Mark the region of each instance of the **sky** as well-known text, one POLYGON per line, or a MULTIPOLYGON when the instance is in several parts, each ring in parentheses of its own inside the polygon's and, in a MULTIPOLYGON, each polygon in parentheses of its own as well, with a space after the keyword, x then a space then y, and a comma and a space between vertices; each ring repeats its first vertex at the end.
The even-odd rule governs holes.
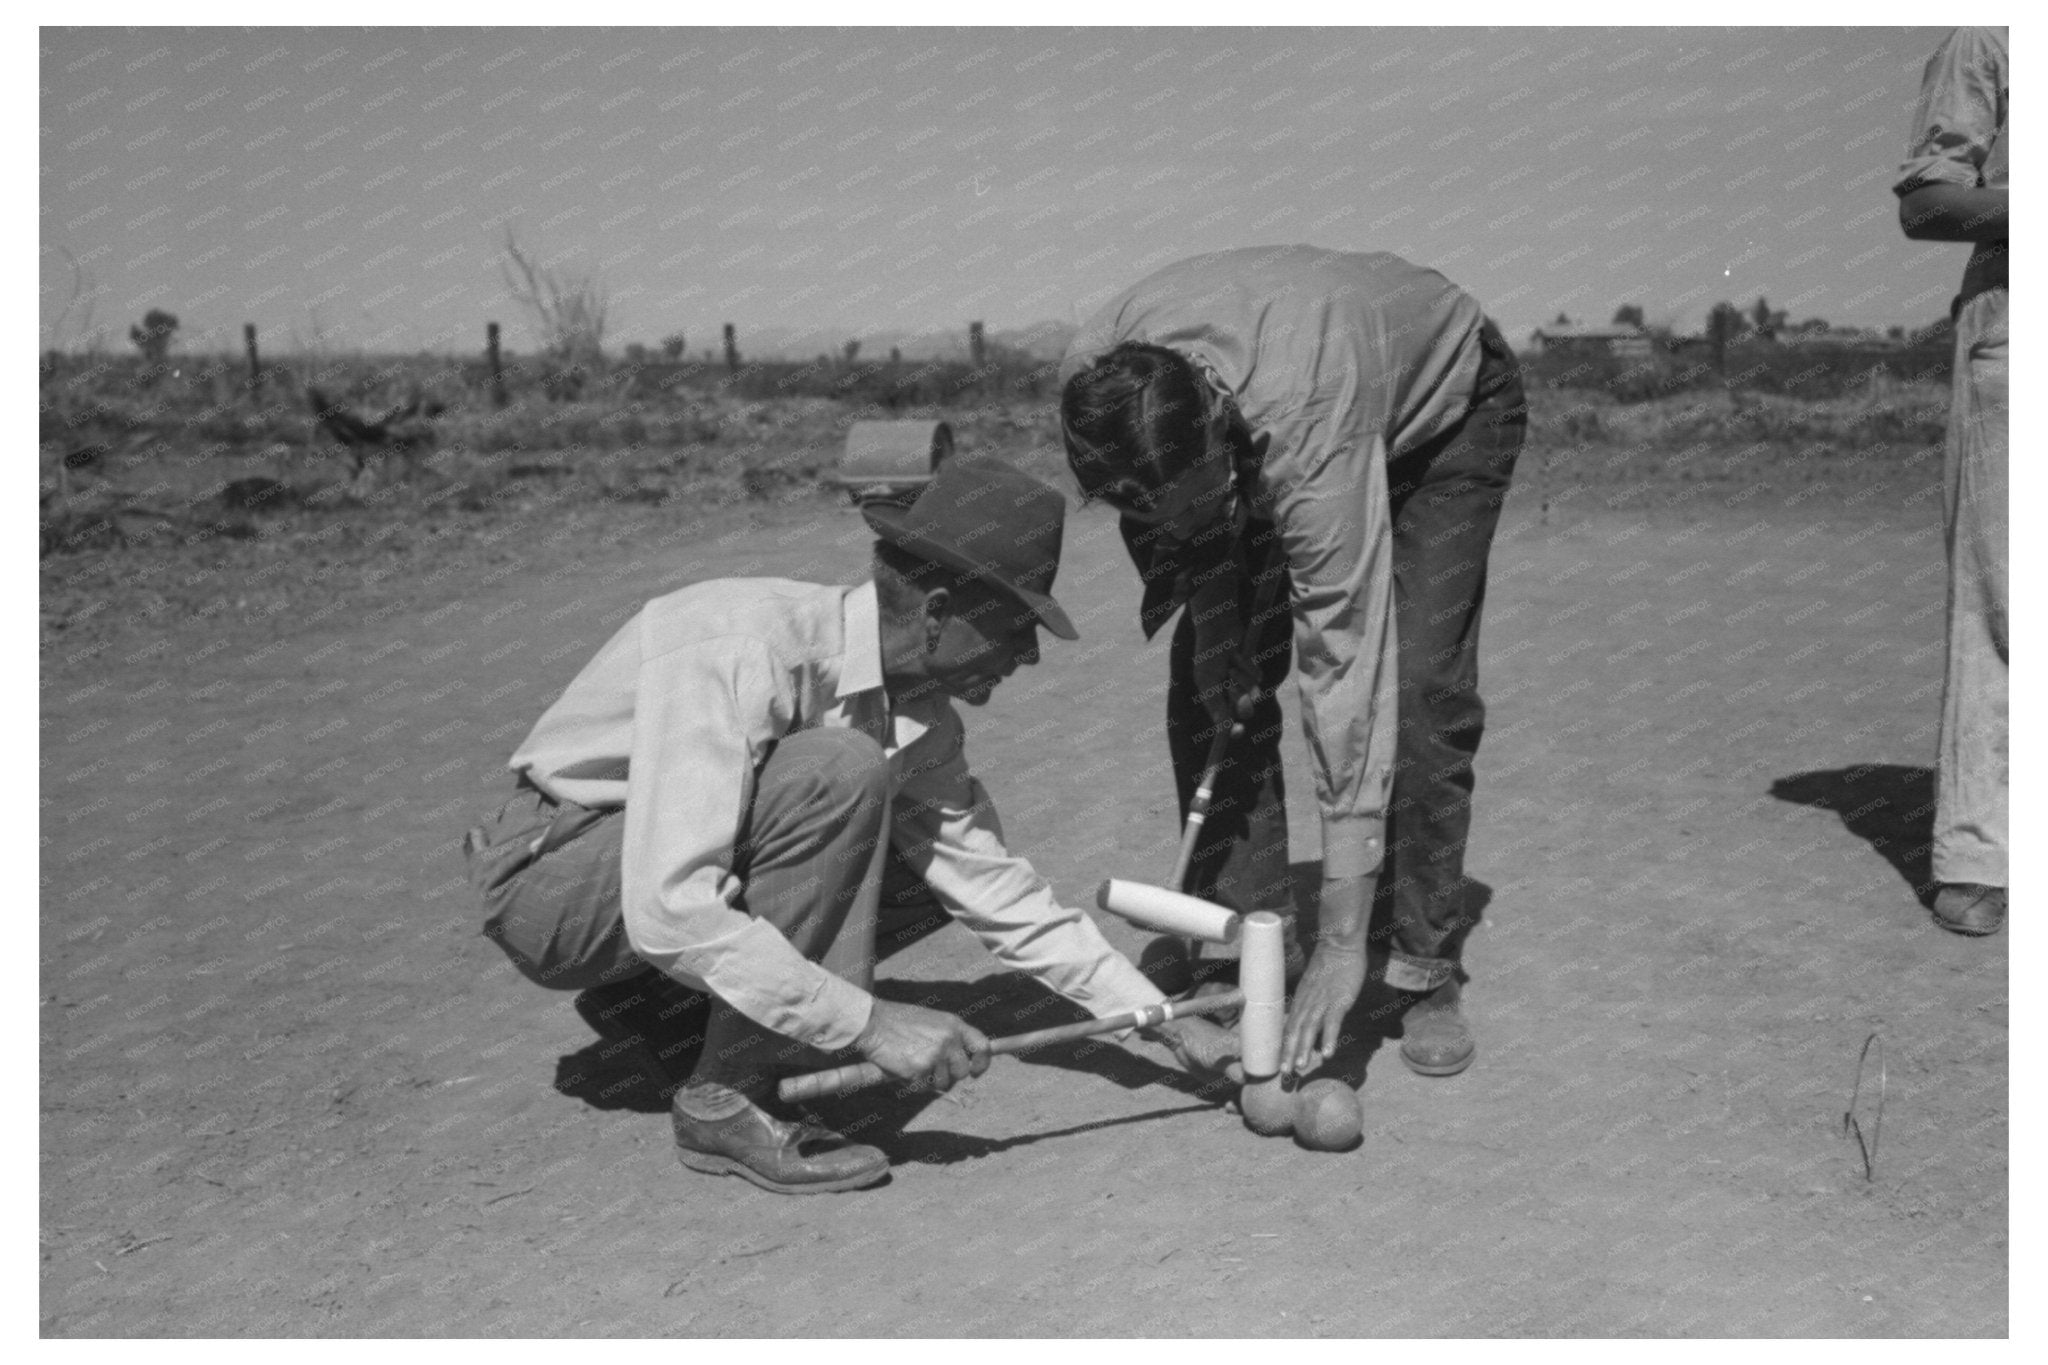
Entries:
POLYGON ((611 298, 607 344, 650 343, 679 330, 699 352, 733 322, 743 347, 808 355, 863 336, 1072 323, 1155 268, 1201 251, 1282 242, 1394 252, 1442 271, 1474 294, 1513 337, 1558 316, 1605 323, 1623 303, 1689 332, 1721 298, 1859 326, 1918 325, 1944 314, 1967 249, 1904 239, 1891 193, 1924 63, 1944 29, 347 29, 44 29, 40 30, 40 297, 43 346, 126 348, 128 326, 154 307, 179 316, 181 349, 231 350, 252 321, 268 349, 477 350, 492 318, 517 350, 536 344, 500 273, 506 234, 565 274, 591 273, 611 298))

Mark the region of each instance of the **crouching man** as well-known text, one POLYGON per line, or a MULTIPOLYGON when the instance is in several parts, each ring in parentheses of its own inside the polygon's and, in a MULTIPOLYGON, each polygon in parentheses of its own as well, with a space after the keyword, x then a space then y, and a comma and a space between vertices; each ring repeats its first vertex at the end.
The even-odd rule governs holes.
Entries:
MULTIPOLYGON (((864 514, 877 536, 872 580, 850 588, 767 578, 705 581, 649 602, 596 654, 512 756, 520 791, 464 844, 492 937, 532 981, 557 990, 703 990, 712 1001, 697 1064, 671 1097, 675 1139, 683 1165, 790 1194, 863 1188, 887 1176, 885 1154, 775 1108, 775 1081, 857 1054, 894 1076, 942 1090, 988 1067, 989 1039, 957 1016, 872 996, 877 910, 890 848, 996 956, 1101 1018, 1163 998, 1081 911, 1062 906, 1027 861, 1007 851, 988 795, 969 772, 955 699, 980 706, 1015 669, 1037 662, 1037 628, 1070 640, 1077 634, 1051 593, 1066 515, 1062 496, 997 460, 949 462, 911 508, 871 507, 864 514)), ((1192 1069, 1217 1071, 1236 1054, 1233 1035, 1200 1018, 1168 1022, 1152 1034, 1192 1069)))

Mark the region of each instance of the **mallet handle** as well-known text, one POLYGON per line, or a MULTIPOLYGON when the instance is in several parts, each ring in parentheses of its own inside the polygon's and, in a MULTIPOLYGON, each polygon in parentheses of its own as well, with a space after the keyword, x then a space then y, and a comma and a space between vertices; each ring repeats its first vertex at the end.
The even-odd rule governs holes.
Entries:
POLYGON ((1245 728, 1241 722, 1234 722, 1230 727, 1219 730, 1211 743, 1205 767, 1190 805, 1170 887, 1179 892, 1187 892, 1187 878, 1197 844, 1230 743, 1245 728))
MULTIPOLYGON (((1204 771, 1189 809, 1171 887, 1175 891, 1188 892, 1187 879, 1197 843, 1229 745, 1245 732, 1245 722, 1239 720, 1218 731, 1211 743, 1204 771)), ((1271 608, 1284 575, 1276 571, 1267 575, 1255 592, 1250 616, 1247 620, 1247 634, 1237 646, 1240 655, 1248 649, 1252 638, 1249 633, 1258 629, 1264 616, 1271 608)), ((1188 943, 1190 957, 1193 953, 1193 943, 1188 943)))
MULTIPOLYGON (((1242 992, 1234 990, 1183 1001, 1167 1001, 1123 1014, 992 1039, 989 1051, 995 1055, 1005 1055, 1125 1029, 1150 1027, 1174 1019, 1200 1016, 1227 1011, 1243 1004, 1242 992)), ((778 1097, 786 1103, 795 1103, 881 1084, 893 1078, 870 1061, 785 1078, 778 1085, 778 1097)))

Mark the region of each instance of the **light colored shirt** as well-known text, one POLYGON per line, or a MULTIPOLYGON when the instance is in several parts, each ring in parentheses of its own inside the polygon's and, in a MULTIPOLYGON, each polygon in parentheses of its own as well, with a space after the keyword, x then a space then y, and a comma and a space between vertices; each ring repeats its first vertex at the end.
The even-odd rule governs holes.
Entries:
POLYGON ((967 768, 963 722, 944 696, 893 707, 884 687, 876 590, 872 582, 851 588, 775 579, 732 579, 703 582, 650 601, 602 647, 514 753, 510 766, 554 798, 602 809, 623 806, 622 915, 633 951, 677 980, 706 989, 768 1029, 830 1051, 850 1044, 868 1022, 870 993, 806 959, 775 927, 736 906, 744 885, 731 871, 733 849, 753 797, 754 777, 773 743, 788 733, 816 727, 855 728, 880 743, 890 765, 891 840, 945 906, 997 956, 1100 1017, 1157 1003, 1163 997, 1079 910, 1061 906, 1027 861, 1007 851, 990 797, 967 768))
MULTIPOLYGON (((1923 186, 1942 182, 1972 188, 2009 188, 2009 63, 2006 28, 1956 28, 1927 61, 1905 160, 1893 188, 1902 197, 1923 186)), ((1992 288, 2007 288, 2009 251, 2006 241, 1977 244, 1966 267, 1959 303, 1992 288)))
POLYGON ((1277 526, 1289 562, 1301 710, 1321 814, 1325 876, 1356 877, 1378 870, 1395 753, 1397 680, 1387 463, 1459 421, 1469 412, 1481 361, 1479 304, 1442 275, 1387 253, 1342 253, 1302 245, 1228 250, 1171 264, 1111 300, 1082 325, 1060 367, 1061 384, 1125 340, 1161 345, 1187 356, 1233 397, 1255 436, 1271 437, 1260 467, 1254 509, 1277 526))

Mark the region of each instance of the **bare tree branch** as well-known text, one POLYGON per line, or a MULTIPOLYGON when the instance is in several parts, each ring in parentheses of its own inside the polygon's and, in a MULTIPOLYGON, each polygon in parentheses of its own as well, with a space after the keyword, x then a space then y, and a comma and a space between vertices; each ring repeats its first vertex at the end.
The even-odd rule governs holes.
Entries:
POLYGON ((552 356, 575 365, 600 361, 609 305, 608 291, 592 272, 569 272, 534 258, 521 248, 511 227, 507 227, 501 272, 511 297, 534 317, 544 347, 552 356))
POLYGON ((71 268, 71 289, 65 304, 50 324, 46 336, 46 350, 62 349, 65 322, 83 298, 85 307, 79 318, 79 334, 82 338, 89 331, 96 302, 90 276, 74 254, 66 247, 59 245, 55 249, 61 253, 71 268))

